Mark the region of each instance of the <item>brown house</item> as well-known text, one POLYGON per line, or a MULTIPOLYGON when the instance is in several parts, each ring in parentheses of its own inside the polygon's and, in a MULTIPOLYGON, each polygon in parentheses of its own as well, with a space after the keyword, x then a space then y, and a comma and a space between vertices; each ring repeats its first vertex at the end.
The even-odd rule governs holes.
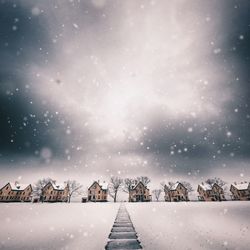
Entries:
POLYGON ((232 200, 250 200, 250 183, 248 182, 244 182, 246 183, 238 183, 240 184, 235 183, 231 185, 230 190, 232 194, 232 196, 231 194, 232 200))
POLYGON ((16 183, 8 183, 0 189, 0 202, 30 202, 31 200, 32 188, 31 184, 19 184, 19 182, 14 182, 16 183))
POLYGON ((177 182, 169 188, 165 187, 164 186, 165 196, 165 201, 170 201, 168 202, 175 201, 189 201, 188 195, 188 191, 186 187, 181 183, 179 182, 177 182))
POLYGON ((68 202, 69 190, 69 188, 68 184, 59 184, 55 182, 49 182, 43 187, 41 195, 41 201, 44 202, 68 202))
POLYGON ((102 183, 98 181, 94 181, 92 185, 88 188, 88 201, 97 202, 107 202, 108 190, 108 183, 104 182, 102 183))
POLYGON ((197 192, 199 193, 198 200, 203 201, 221 201, 226 200, 225 197, 223 188, 221 187, 216 183, 215 183, 212 185, 205 183, 201 183, 203 184, 199 184, 198 187, 197 192))
POLYGON ((147 202, 151 201, 152 197, 151 197, 149 189, 140 181, 141 182, 139 182, 132 186, 131 190, 129 192, 129 202, 147 202))

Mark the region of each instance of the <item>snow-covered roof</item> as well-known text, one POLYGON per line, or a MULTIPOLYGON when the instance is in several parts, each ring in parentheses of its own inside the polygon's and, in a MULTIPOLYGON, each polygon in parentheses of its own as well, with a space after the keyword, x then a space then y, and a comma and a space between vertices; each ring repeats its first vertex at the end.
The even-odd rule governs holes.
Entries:
POLYGON ((140 181, 136 183, 131 186, 132 189, 135 189, 140 183, 146 188, 148 187, 145 185, 144 184, 142 181, 140 181))
POLYGON ((66 186, 65 184, 52 182, 53 183, 51 183, 54 189, 57 190, 64 190, 66 186))
POLYGON ((179 182, 176 182, 175 184, 170 187, 171 192, 172 191, 176 190, 176 189, 179 184, 179 182))
POLYGON ((108 183, 106 182, 100 182, 99 185, 101 186, 102 190, 107 190, 108 188, 108 183))
POLYGON ((203 190, 207 191, 212 190, 212 186, 211 185, 206 183, 201 183, 203 184, 199 184, 203 190))
POLYGON ((10 183, 11 189, 14 191, 22 191, 27 188, 30 184, 21 184, 17 182, 12 183, 11 181, 10 183))
POLYGON ((249 183, 247 182, 243 183, 235 183, 231 185, 234 186, 236 189, 240 190, 244 190, 248 189, 249 183))

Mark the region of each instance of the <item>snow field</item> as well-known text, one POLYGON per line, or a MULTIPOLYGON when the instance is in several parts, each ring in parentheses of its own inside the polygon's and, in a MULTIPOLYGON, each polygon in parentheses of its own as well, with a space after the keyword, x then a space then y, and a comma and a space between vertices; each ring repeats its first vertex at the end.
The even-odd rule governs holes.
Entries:
POLYGON ((250 228, 250 202, 235 202, 230 201, 226 202, 188 202, 176 203, 156 202, 139 204, 137 203, 127 203, 126 206, 134 226, 142 245, 143 249, 157 250, 174 249, 182 250, 187 249, 193 250, 204 249, 219 249, 250 250, 250 244, 249 232, 250 228))
POLYGON ((0 249, 9 250, 15 250, 19 249, 26 250, 75 250, 88 250, 103 249, 107 242, 108 237, 116 216, 119 207, 119 203, 116 204, 112 203, 53 203, 49 204, 45 203, 41 204, 23 203, 2 203, 0 206, 0 216, 1 220, 0 229, 0 249))
MULTIPOLYGON (((125 203, 143 249, 154 250, 176 249, 180 250, 189 249, 195 250, 204 249, 250 250, 250 244, 249 232, 250 226, 250 202, 245 202, 229 201, 227 202, 187 202, 175 203, 161 202, 139 203, 125 203)), ((117 213, 120 203, 72 203, 68 204, 64 203, 41 204, 23 203, 0 203, 0 216, 1 220, 0 229, 0 249, 9 250, 52 250, 56 249, 67 250, 98 250, 103 249, 106 244, 117 213)))

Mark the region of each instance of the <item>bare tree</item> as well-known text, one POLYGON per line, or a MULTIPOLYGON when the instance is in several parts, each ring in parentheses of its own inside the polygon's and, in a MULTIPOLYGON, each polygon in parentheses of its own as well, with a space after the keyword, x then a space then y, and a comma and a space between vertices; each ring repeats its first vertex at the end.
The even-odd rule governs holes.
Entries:
POLYGON ((216 183, 218 185, 222 188, 225 189, 226 182, 221 179, 217 177, 213 177, 215 178, 210 178, 205 181, 205 183, 209 184, 211 186, 216 183))
POLYGON ((135 183, 135 180, 131 178, 125 178, 123 182, 123 191, 129 194, 129 201, 131 201, 130 192, 132 189, 135 183))
POLYGON ((163 180, 160 184, 160 186, 161 186, 163 191, 169 191, 170 189, 174 184, 175 183, 170 181, 167 183, 164 181, 163 180))
POLYGON ((127 193, 129 193, 131 191, 134 184, 134 179, 130 178, 125 178, 123 182, 123 191, 127 193))
POLYGON ((152 189, 152 194, 153 194, 157 202, 158 202, 162 191, 162 189, 154 189, 153 191, 152 189))
POLYGON ((71 198, 75 196, 77 196, 83 193, 82 186, 82 185, 75 180, 69 180, 65 183, 68 185, 69 191, 68 200, 69 204, 71 202, 71 198))
POLYGON ((141 182, 146 186, 151 182, 150 178, 146 176, 139 176, 141 177, 137 177, 137 181, 140 182, 141 182))
POLYGON ((159 184, 161 185, 163 192, 164 190, 166 197, 167 195, 170 201, 170 192, 169 192, 171 188, 174 184, 175 183, 170 181, 167 183, 164 181, 159 184))
POLYGON ((48 177, 46 178, 40 179, 34 184, 33 191, 33 195, 34 193, 37 197, 38 195, 41 200, 42 193, 42 190, 46 184, 48 184, 50 182, 54 182, 56 181, 48 177))
POLYGON ((180 181, 181 184, 186 188, 188 192, 190 192, 194 191, 193 187, 192 186, 189 182, 185 181, 180 181))
POLYGON ((112 176, 110 180, 109 188, 108 191, 109 189, 109 194, 114 200, 115 203, 117 199, 117 195, 118 191, 121 187, 123 183, 123 181, 120 177, 112 176))
POLYGON ((164 181, 160 182, 160 186, 163 191, 165 191, 165 187, 166 183, 167 182, 164 181))

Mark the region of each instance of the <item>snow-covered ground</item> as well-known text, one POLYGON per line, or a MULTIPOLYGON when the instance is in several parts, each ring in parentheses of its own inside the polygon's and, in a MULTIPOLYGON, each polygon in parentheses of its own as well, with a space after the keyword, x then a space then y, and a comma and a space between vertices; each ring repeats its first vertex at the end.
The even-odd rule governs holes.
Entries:
POLYGON ((0 203, 0 249, 9 250, 50 250, 67 249, 71 250, 84 249, 89 250, 104 249, 117 212, 120 204, 106 203, 75 203, 67 204, 55 203, 51 204, 13 203, 0 203))
POLYGON ((230 201, 226 202, 200 202, 178 203, 168 203, 160 202, 137 204, 125 204, 130 215, 143 247, 145 249, 169 250, 174 249, 182 250, 183 249, 229 249, 250 250, 250 202, 235 202, 230 201))
MULTIPOLYGON (((181 250, 184 249, 229 249, 250 250, 250 202, 223 202, 219 203, 199 202, 177 203, 153 202, 151 203, 126 203, 126 206, 144 249, 156 250, 175 249, 181 250)), ((99 250, 104 249, 117 212, 119 207, 119 203, 79 203, 63 204, 59 203, 49 204, 45 204, 0 203, 0 249, 13 250, 39 250, 64 249, 75 250, 79 249, 94 250, 99 250)))

